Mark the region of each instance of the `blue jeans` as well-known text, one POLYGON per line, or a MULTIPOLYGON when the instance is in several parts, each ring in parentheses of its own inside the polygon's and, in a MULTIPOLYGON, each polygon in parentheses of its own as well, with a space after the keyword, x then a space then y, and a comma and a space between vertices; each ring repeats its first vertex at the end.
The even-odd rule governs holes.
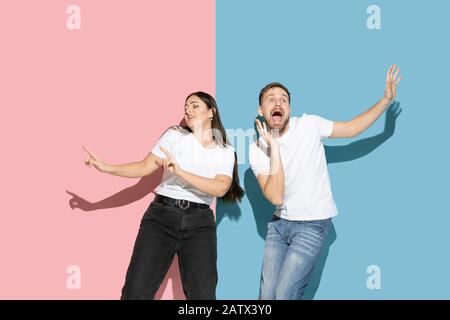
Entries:
POLYGON ((268 224, 268 229, 265 246, 260 287, 259 299, 266 300, 293 300, 302 299, 306 287, 310 281, 316 260, 325 241, 331 224, 331 218, 322 220, 302 221, 290 221, 282 218, 274 217, 268 224))

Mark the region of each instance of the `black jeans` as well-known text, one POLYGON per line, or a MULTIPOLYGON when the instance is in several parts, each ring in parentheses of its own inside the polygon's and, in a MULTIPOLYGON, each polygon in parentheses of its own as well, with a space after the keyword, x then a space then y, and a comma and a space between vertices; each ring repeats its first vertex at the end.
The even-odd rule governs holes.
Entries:
POLYGON ((215 293, 217 282, 217 252, 216 225, 212 210, 208 208, 204 209, 183 209, 162 204, 153 201, 144 214, 142 219, 124 284, 121 299, 153 299, 171 264, 175 254, 178 255, 180 273, 184 292, 187 299, 205 299, 212 300, 216 299, 215 293))

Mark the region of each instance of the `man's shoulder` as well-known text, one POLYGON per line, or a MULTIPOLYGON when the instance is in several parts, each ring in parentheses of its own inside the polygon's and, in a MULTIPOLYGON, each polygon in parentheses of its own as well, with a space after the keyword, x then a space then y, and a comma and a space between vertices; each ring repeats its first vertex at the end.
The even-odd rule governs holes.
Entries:
POLYGON ((299 117, 295 117, 291 118, 292 122, 294 128, 298 128, 300 127, 307 128, 311 125, 315 123, 319 120, 322 119, 320 116, 313 114, 304 113, 299 117))

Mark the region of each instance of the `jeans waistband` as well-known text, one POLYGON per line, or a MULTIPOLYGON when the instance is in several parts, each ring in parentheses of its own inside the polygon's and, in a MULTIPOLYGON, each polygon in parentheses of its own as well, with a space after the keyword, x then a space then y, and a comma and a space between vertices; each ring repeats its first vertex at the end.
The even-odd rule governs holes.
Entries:
POLYGON ((183 209, 189 209, 193 208, 198 209, 204 209, 209 208, 209 205, 200 203, 192 202, 188 200, 182 199, 176 199, 161 195, 157 194, 155 195, 154 201, 159 203, 164 204, 171 206, 176 207, 183 209))

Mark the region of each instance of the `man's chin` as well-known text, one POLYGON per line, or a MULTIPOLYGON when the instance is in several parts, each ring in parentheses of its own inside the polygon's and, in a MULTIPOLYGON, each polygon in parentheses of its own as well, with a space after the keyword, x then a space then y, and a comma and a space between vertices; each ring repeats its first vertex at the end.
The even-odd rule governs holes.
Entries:
POLYGON ((283 123, 272 124, 274 123, 270 124, 270 128, 273 130, 282 130, 285 124, 283 123))
POLYGON ((269 124, 269 128, 272 130, 275 130, 281 133, 282 132, 284 132, 288 124, 288 120, 280 123, 277 122, 277 123, 270 122, 269 124))

